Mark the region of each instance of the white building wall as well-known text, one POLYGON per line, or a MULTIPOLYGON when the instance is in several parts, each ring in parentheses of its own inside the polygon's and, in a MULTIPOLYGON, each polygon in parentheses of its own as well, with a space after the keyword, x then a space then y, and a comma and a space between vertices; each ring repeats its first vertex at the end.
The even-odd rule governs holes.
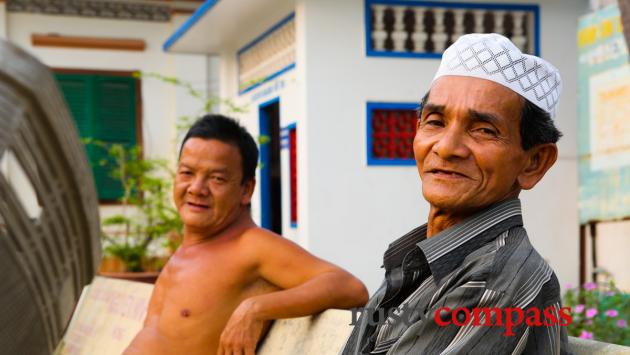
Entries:
POLYGON ((7 18, 6 3, 4 2, 0 2, 0 38, 5 39, 6 37, 6 16, 7 18))
MULTIPOLYGON (((630 250, 630 220, 616 222, 602 223, 597 224, 596 250, 598 265, 599 268, 605 270, 613 278, 620 289, 630 292, 630 258, 628 258, 628 250, 630 250)), ((599 281, 604 281, 606 275, 599 276, 599 281)), ((588 273, 592 272, 592 268, 589 268, 588 273)), ((588 262, 591 261, 590 256, 588 262)))
MULTIPOLYGON (((9 13, 7 31, 8 39, 38 57, 44 64, 57 68, 108 70, 137 70, 169 76, 175 76, 185 80, 190 80, 202 90, 206 90, 207 75, 205 56, 193 55, 175 55, 162 52, 162 43, 178 26, 180 19, 170 23, 139 21, 131 21, 18 13, 9 13), (43 34, 52 33, 74 36, 123 38, 143 39, 146 43, 146 49, 142 51, 101 50, 42 47, 31 46, 31 35, 35 33, 43 34)), ((146 152, 149 156, 169 157, 173 156, 175 120, 178 114, 184 114, 191 103, 187 102, 177 106, 175 87, 153 79, 142 79, 143 138, 146 152)))
MULTIPOLYGON (((208 77, 208 67, 206 56, 198 55, 177 55, 165 53, 162 49, 162 43, 187 17, 175 16, 171 22, 157 22, 116 20, 92 18, 4 12, 5 5, 2 1, 0 5, 0 37, 5 27, 7 39, 28 51, 48 66, 58 68, 133 71, 156 73, 166 76, 173 76, 192 83, 194 87, 204 92, 211 81, 208 77), (41 34, 56 33, 62 35, 75 36, 143 39, 146 43, 146 49, 142 51, 131 51, 35 47, 31 45, 31 36, 35 33, 41 34)), ((182 115, 192 114, 202 107, 200 103, 194 101, 180 89, 156 79, 143 78, 141 86, 142 96, 142 130, 144 151, 146 156, 170 160, 174 162, 176 149, 176 118, 182 115)), ((115 211, 115 207, 102 207, 102 212, 106 215, 115 211)))
MULTIPOLYGON (((297 229, 288 228, 288 159, 286 150, 282 152, 285 236, 298 242, 315 254, 342 266, 359 276, 373 292, 383 278, 382 255, 388 244, 410 229, 425 222, 429 207, 422 197, 420 183, 415 166, 366 166, 366 102, 419 102, 440 62, 434 59, 408 59, 365 57, 364 2, 360 0, 344 1, 324 0, 314 1, 298 0, 295 7, 297 68, 244 95, 237 95, 236 51, 289 13, 285 10, 281 11, 271 8, 239 33, 239 37, 221 53, 217 71, 220 75, 219 95, 247 108, 247 112, 238 116, 254 135, 259 135, 258 108, 261 103, 279 97, 281 112, 281 127, 297 121, 298 133, 298 175, 299 225, 297 229)), ((577 18, 588 10, 587 0, 540 1, 541 54, 560 69, 564 82, 564 90, 556 123, 564 134, 559 144, 560 155, 556 164, 536 188, 522 193, 525 223, 532 242, 557 272, 561 284, 576 284, 578 279, 578 246, 576 136, 576 119, 577 51, 575 41, 577 18)), ((611 235, 600 248, 598 254, 608 250, 613 240, 617 242, 625 229, 614 224, 605 231, 611 235)), ((260 220, 260 190, 254 193, 253 209, 254 219, 260 220)), ((625 264, 612 262, 601 254, 599 260, 611 269, 622 270, 625 264)), ((615 277, 625 277, 624 272, 617 271, 615 277)))
MULTIPOLYGON (((388 244, 414 227, 426 222, 429 207, 422 197, 419 177, 414 166, 366 166, 366 101, 418 102, 427 89, 440 61, 433 59, 408 59, 365 57, 364 1, 360 0, 345 1, 325 0, 313 1, 297 0, 297 18, 304 20, 303 46, 306 122, 308 129, 305 133, 308 144, 308 204, 305 218, 309 221, 308 230, 299 230, 307 236, 310 252, 341 265, 360 277, 373 292, 383 278, 382 255, 388 244)), ((556 271, 561 283, 576 283, 578 276, 577 168, 576 161, 576 25, 578 16, 587 11, 587 0, 541 1, 541 55, 559 68, 564 80, 564 90, 556 123, 565 135, 559 145, 560 154, 558 162, 535 189, 522 194, 525 224, 534 245, 556 271)), ((528 3, 532 1, 510 1, 528 3)))
MULTIPOLYGON (((228 78, 221 81, 221 97, 229 99, 240 108, 244 108, 246 112, 240 113, 230 112, 224 105, 221 109, 222 113, 237 118, 257 140, 260 135, 259 108, 270 101, 278 99, 280 110, 280 127, 286 127, 291 124, 295 123, 297 128, 298 156, 298 197, 300 207, 304 206, 301 193, 303 188, 302 178, 305 164, 302 154, 308 149, 302 140, 302 127, 305 123, 304 116, 300 111, 301 95, 301 84, 297 79, 296 69, 291 70, 276 78, 242 95, 237 93, 237 75, 236 50, 225 51, 221 58, 221 78, 228 78)), ((282 186, 282 208, 283 236, 295 241, 304 247, 308 247, 308 242, 303 233, 305 229, 302 223, 303 219, 298 215, 298 228, 291 228, 289 221, 290 217, 289 165, 288 149, 281 149, 282 186)), ((252 200, 252 216, 256 222, 260 224, 261 218, 261 188, 257 185, 252 200)), ((257 169, 257 183, 261 184, 260 169, 257 169)))
MULTIPOLYGON (((293 9, 283 4, 277 7, 269 6, 257 15, 256 21, 247 21, 248 25, 236 34, 218 55, 218 73, 219 79, 218 92, 219 98, 231 100, 236 106, 245 110, 242 114, 231 112, 226 105, 221 105, 220 112, 237 118, 257 140, 260 134, 259 119, 259 108, 272 100, 278 99, 280 108, 280 128, 296 123, 297 132, 298 216, 298 227, 293 229, 290 225, 289 154, 288 149, 281 149, 282 189, 282 235, 308 249, 307 229, 308 219, 306 215, 307 205, 307 188, 306 173, 308 166, 306 155, 308 151, 306 129, 308 123, 305 119, 304 106, 304 81, 301 73, 303 66, 299 64, 276 78, 242 94, 238 93, 238 74, 237 51, 250 43, 293 12, 293 9)), ((252 216, 257 223, 261 223, 261 194, 260 185, 256 186, 252 200, 252 216)), ((300 37, 300 21, 296 12, 296 38, 300 37)), ((257 182, 260 184, 260 169, 257 169, 257 182)), ((300 62, 298 47, 296 62, 300 62)))

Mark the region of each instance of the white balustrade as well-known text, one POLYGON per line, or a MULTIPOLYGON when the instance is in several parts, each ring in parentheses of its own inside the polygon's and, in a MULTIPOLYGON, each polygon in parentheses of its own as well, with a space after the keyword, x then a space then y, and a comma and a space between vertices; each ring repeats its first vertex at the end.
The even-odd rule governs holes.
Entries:
POLYGON ((407 32, 405 32, 404 19, 404 15, 406 8, 401 6, 393 7, 395 17, 394 28, 391 36, 394 44, 394 51, 400 52, 405 51, 405 41, 407 38, 407 32))
POLYGON ((295 22, 293 19, 283 24, 284 25, 269 34, 253 46, 242 52, 238 55, 239 83, 239 89, 243 90, 251 86, 255 83, 266 80, 267 78, 295 62, 295 22))
POLYGON ((523 26, 525 13, 521 11, 516 11, 512 13, 514 26, 513 35, 511 39, 514 44, 521 50, 525 50, 525 44, 527 39, 524 35, 523 26))
POLYGON ((385 41, 387 37, 387 33, 385 29, 384 19, 386 7, 385 5, 373 5, 372 8, 374 16, 374 28, 372 32, 372 37, 374 50, 379 51, 385 51, 385 41))
POLYGON ((400 5, 372 4, 371 8, 373 19, 371 31, 372 45, 371 50, 378 52, 410 53, 421 54, 426 52, 427 41, 432 40, 434 47, 431 53, 441 53, 445 48, 449 35, 451 43, 458 39, 465 31, 464 20, 466 12, 472 13, 474 22, 473 31, 479 33, 484 32, 484 18, 489 13, 493 18, 494 25, 492 31, 498 33, 505 34, 504 24, 508 12, 512 17, 513 27, 511 39, 518 47, 527 52, 531 52, 533 48, 533 20, 534 12, 527 10, 509 11, 505 9, 471 9, 464 6, 460 8, 455 8, 400 5), (414 20, 413 29, 410 33, 405 24, 405 12, 410 9, 414 20), (385 14, 390 11, 394 18, 392 28, 385 28, 385 14), (444 21, 447 10, 453 14, 453 22, 448 24, 449 29, 444 21), (429 24, 425 26, 424 21, 431 13, 435 21, 433 25, 429 24), (405 45, 409 38, 413 43, 413 51, 408 50, 405 45), (391 37, 391 43, 386 49, 386 39, 391 37))
POLYGON ((499 10, 495 11, 493 11, 494 19, 494 29, 493 31, 498 33, 502 33, 503 31, 505 12, 500 10, 499 10))
POLYGON ((425 45, 428 35, 424 30, 424 25, 423 20, 426 9, 423 7, 417 7, 414 9, 415 19, 415 30, 411 37, 414 44, 414 53, 420 53, 425 51, 425 45))
POLYGON ((475 21, 474 33, 482 33, 484 32, 483 21, 485 10, 478 9, 473 12, 475 21))
POLYGON ((453 10, 455 18, 455 26, 453 34, 453 41, 460 37, 460 36, 464 34, 464 18, 465 10, 464 10, 456 9, 458 10, 453 10))
POLYGON ((434 43, 436 53, 437 52, 443 52, 445 49, 448 36, 445 30, 444 20, 445 8, 436 8, 433 9, 435 21, 434 33, 432 35, 432 39, 434 43))

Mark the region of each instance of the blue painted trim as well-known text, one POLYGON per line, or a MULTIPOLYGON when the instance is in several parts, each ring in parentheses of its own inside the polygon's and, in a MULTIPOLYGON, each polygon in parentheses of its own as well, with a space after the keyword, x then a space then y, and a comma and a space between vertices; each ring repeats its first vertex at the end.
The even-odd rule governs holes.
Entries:
POLYGON ((535 16, 534 21, 534 39, 535 43, 534 46, 534 51, 536 56, 541 56, 540 43, 540 7, 538 6, 537 5, 534 11, 535 16))
POLYGON ((372 31, 372 13, 371 6, 369 6, 373 3, 369 0, 365 0, 364 5, 364 22, 365 38, 366 52, 366 56, 373 56, 369 53, 374 52, 371 48, 373 47, 371 35, 372 31))
POLYGON ((373 157, 371 148, 372 144, 372 111, 376 109, 393 110, 405 109, 406 110, 411 109, 415 110, 419 107, 419 103, 404 103, 368 102, 366 105, 366 141, 367 143, 366 148, 367 166, 415 166, 416 164, 415 159, 386 159, 373 157))
MULTIPOLYGON (((242 52, 246 51, 260 42, 267 37, 272 33, 290 21, 294 19, 295 13, 293 12, 284 18, 250 42, 237 51, 236 56, 237 63, 239 62, 239 58, 242 52)), ((242 90, 239 89, 238 94, 242 95, 260 86, 265 83, 270 81, 292 69, 295 68, 295 63, 292 63, 277 71, 266 78, 260 82, 257 83, 242 90)), ((240 76, 240 70, 237 64, 237 81, 240 76)))
POLYGON ((434 59, 438 59, 438 60, 442 58, 442 53, 423 53, 401 52, 392 52, 378 51, 368 50, 367 56, 374 57, 378 57, 401 58, 413 58, 434 59))
MULTIPOLYGON (((270 211, 271 207, 271 193, 269 184, 270 180, 269 173, 270 149, 269 144, 259 144, 260 154, 260 161, 261 165, 260 172, 261 209, 261 227, 271 229, 271 215, 270 211)), ((277 97, 259 105, 259 135, 269 135, 269 128, 270 120, 268 115, 264 110, 266 107, 275 103, 279 103, 279 98, 277 97)))
POLYGON ((372 4, 394 5, 399 5, 411 7, 418 6, 431 7, 454 8, 476 9, 532 11, 534 14, 534 55, 540 56, 540 5, 516 4, 463 3, 428 1, 404 0, 365 0, 364 10, 365 16, 365 20, 366 56, 371 57, 419 58, 430 59, 441 59, 443 53, 424 53, 376 51, 372 50, 371 26, 372 28, 371 19, 372 14, 371 7, 372 4))
POLYGON ((489 9, 496 10, 531 10, 539 5, 531 4, 498 3, 480 3, 458 2, 434 1, 404 0, 365 0, 367 5, 375 4, 392 5, 399 5, 412 7, 415 6, 432 7, 455 8, 489 9))
POLYGON ((289 131, 295 129, 296 129, 296 122, 293 122, 284 127, 283 126, 280 130, 281 134, 281 149, 285 149, 289 148, 290 144, 289 139, 289 131))
POLYGON ((368 166, 416 166, 416 164, 415 160, 411 159, 377 159, 369 157, 368 158, 368 166))
POLYGON ((295 67, 295 63, 293 63, 276 72, 262 81, 255 84, 243 90, 237 94, 242 95, 250 91, 255 89, 264 84, 274 79, 288 71, 294 69, 295 67))
POLYGON ((280 99, 279 97, 275 97, 275 98, 270 99, 260 104, 259 103, 259 108, 264 108, 272 104, 277 103, 281 100, 280 99))
MULTIPOLYGON (((297 122, 293 122, 282 128, 282 130, 286 130, 287 134, 287 138, 289 138, 288 133, 292 130, 297 130, 297 122)), ((289 160, 289 187, 290 191, 289 192, 289 196, 291 196, 291 192, 290 176, 290 172, 292 167, 290 157, 289 160)), ((298 223, 296 221, 295 223, 290 221, 290 225, 291 228, 297 228, 298 223)), ((293 215, 293 211, 291 209, 292 206, 289 198, 289 216, 293 215)), ((287 142, 287 148, 291 149, 290 148, 290 142, 291 141, 287 142)), ((290 156, 291 152, 289 152, 290 156)))
POLYGON ((250 42, 241 48, 237 51, 237 55, 239 55, 243 52, 251 48, 260 42, 265 38, 278 29, 296 17, 294 12, 284 18, 250 42))
POLYGON ((295 122, 293 122, 291 123, 286 126, 282 128, 282 130, 287 131, 287 132, 291 130, 296 129, 297 123, 295 122))
POLYGON ((164 51, 168 51, 168 49, 199 21, 202 17, 214 7, 219 0, 206 0, 202 5, 198 7, 196 11, 164 42, 162 47, 164 51))

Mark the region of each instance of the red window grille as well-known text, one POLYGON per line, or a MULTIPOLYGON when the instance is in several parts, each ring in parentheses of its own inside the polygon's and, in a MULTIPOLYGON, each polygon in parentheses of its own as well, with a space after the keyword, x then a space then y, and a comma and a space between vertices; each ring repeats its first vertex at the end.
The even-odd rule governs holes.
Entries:
POLYGON ((413 141, 416 130, 416 111, 413 109, 384 109, 376 108, 372 110, 371 131, 371 155, 373 159, 402 159, 406 160, 414 158, 413 153, 413 141))
POLYGON ((289 132, 289 143, 290 175, 290 223, 293 227, 297 226, 297 159, 296 128, 292 128, 289 132))

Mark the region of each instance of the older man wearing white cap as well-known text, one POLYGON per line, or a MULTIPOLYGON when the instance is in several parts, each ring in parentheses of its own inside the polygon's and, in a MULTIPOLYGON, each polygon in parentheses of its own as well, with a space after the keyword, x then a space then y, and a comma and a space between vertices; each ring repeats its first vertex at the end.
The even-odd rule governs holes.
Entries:
POLYGON ((561 81, 557 69, 543 59, 523 53, 505 37, 495 34, 470 34, 461 37, 444 52, 441 64, 428 92, 422 100, 413 147, 424 197, 430 204, 428 221, 392 243, 384 254, 385 281, 372 297, 359 318, 342 354, 556 354, 568 352, 565 326, 571 322, 569 309, 561 307, 560 291, 555 273, 532 246, 523 225, 519 197, 521 190, 533 189, 557 159, 556 141, 562 136, 553 123, 561 88, 561 81))

